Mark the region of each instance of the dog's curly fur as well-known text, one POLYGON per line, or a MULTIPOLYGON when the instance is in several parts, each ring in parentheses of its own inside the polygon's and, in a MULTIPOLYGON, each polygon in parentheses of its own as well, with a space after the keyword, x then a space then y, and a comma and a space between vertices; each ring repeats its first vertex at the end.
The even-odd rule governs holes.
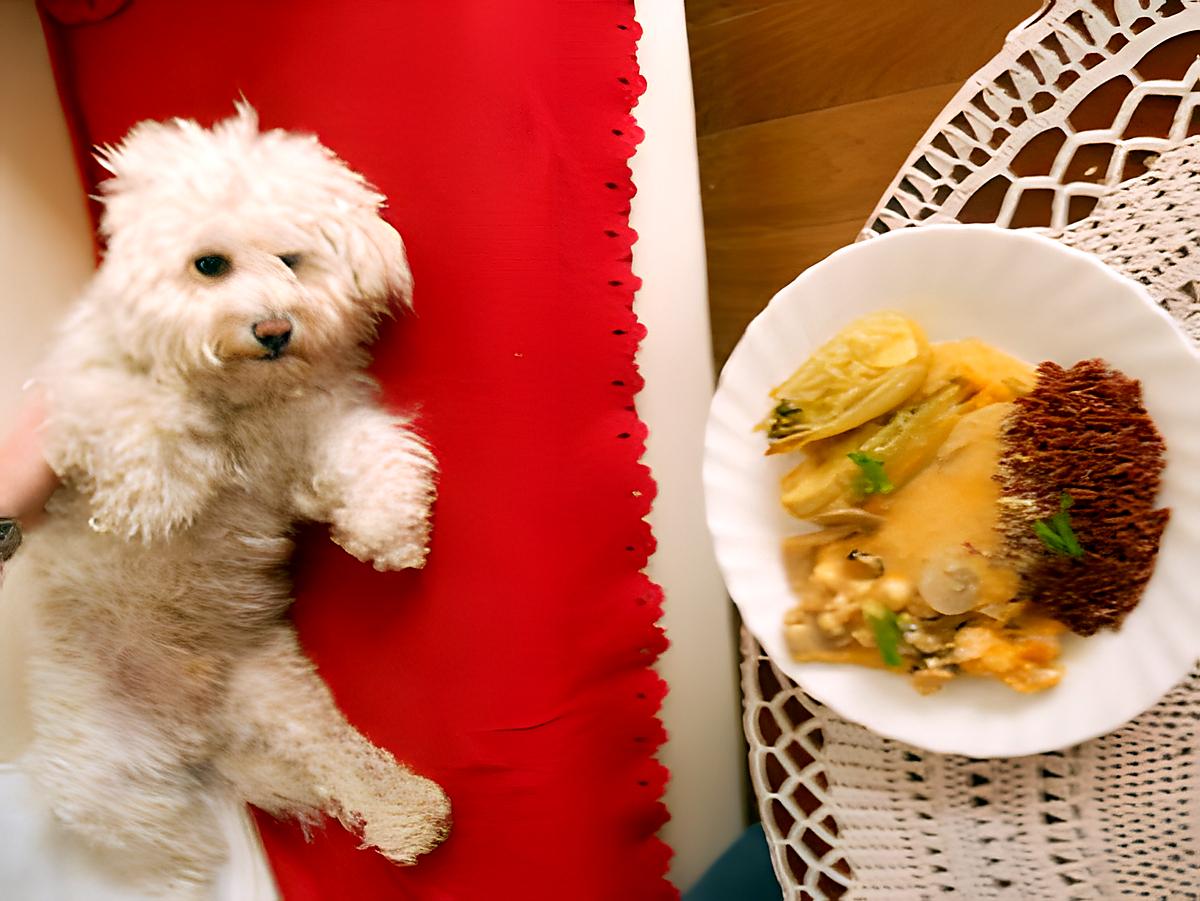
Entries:
POLYGON ((101 186, 106 253, 96 276, 61 331, 43 380, 49 410, 44 445, 63 486, 51 501, 50 515, 9 565, 0 603, 27 605, 34 621, 27 680, 35 735, 24 760, 62 822, 140 873, 148 885, 172 897, 204 897, 226 850, 206 798, 225 791, 271 812, 312 822, 330 814, 392 860, 408 863, 440 843, 448 830, 449 804, 439 787, 405 768, 346 723, 284 616, 290 602, 287 569, 295 521, 324 521, 341 547, 380 570, 422 566, 425 559, 436 461, 406 421, 379 408, 363 350, 391 299, 408 304, 412 286, 400 236, 378 215, 383 198, 314 138, 259 129, 255 112, 241 103, 236 116, 207 130, 191 121, 145 122, 100 157, 113 176, 101 186), (255 338, 254 326, 265 320, 287 320, 291 341, 277 357, 255 338), (229 262, 217 276, 201 274, 195 261, 209 255, 229 262))

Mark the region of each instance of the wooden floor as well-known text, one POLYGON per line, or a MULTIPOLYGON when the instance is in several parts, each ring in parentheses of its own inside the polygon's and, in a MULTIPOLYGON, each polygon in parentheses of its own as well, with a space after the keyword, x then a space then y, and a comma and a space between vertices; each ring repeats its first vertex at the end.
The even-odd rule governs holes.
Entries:
POLYGON ((1035 0, 686 0, 694 85, 708 257, 714 357, 721 366, 747 324, 775 292, 811 264, 853 240, 899 168, 935 116, 967 78, 996 54, 1008 32, 1042 5, 1035 0))

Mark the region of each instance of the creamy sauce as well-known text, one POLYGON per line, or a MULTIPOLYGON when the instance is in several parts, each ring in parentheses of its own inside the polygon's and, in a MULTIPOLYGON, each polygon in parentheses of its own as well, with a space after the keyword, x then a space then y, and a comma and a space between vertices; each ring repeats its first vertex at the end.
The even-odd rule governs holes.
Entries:
POLYGON ((871 497, 863 508, 884 520, 874 532, 859 532, 795 554, 788 564, 800 602, 785 619, 785 633, 796 659, 881 667, 883 662, 863 612, 869 604, 881 605, 908 619, 908 654, 903 665, 912 671, 913 685, 922 693, 934 692, 960 672, 996 678, 1018 691, 1033 693, 1055 685, 1062 676, 1057 663, 1061 625, 1029 610, 1016 598, 1020 576, 1005 560, 998 522, 1000 489, 993 477, 1000 459, 1000 430, 1011 403, 994 403, 968 413, 959 420, 930 463, 896 493, 871 497))
POLYGON ((992 478, 1000 458, 999 430, 1002 419, 1012 409, 1010 404, 992 404, 962 417, 932 462, 898 493, 873 497, 864 508, 885 517, 885 522, 874 534, 852 536, 824 547, 817 561, 843 559, 853 550, 869 552, 883 559, 887 574, 918 584, 924 568, 945 557, 960 560, 978 576, 978 607, 1008 601, 1015 596, 1018 586, 1017 572, 997 561, 1002 541, 997 530, 999 486, 992 478))

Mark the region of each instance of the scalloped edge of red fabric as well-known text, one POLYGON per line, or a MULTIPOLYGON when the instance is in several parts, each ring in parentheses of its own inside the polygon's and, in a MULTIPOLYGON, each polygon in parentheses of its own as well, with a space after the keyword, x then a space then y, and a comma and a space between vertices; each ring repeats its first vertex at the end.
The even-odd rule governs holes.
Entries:
POLYGON ((603 188, 614 196, 610 223, 605 226, 605 235, 613 241, 614 249, 607 285, 619 295, 621 304, 613 334, 621 344, 623 375, 613 383, 625 393, 628 422, 616 435, 632 444, 637 457, 629 463, 630 491, 635 498, 641 547, 627 546, 627 550, 636 554, 637 573, 632 600, 641 615, 642 634, 626 689, 632 692, 631 723, 635 743, 641 750, 635 770, 637 787, 642 795, 630 817, 644 832, 639 864, 661 879, 661 898, 679 898, 680 892, 666 878, 673 851, 658 834, 670 816, 663 799, 670 772, 656 757, 667 736, 659 713, 669 687, 653 668, 656 661, 669 644, 660 623, 664 592, 643 570, 655 548, 655 540, 645 516, 649 515, 657 489, 650 469, 640 461, 645 451, 648 429, 638 416, 634 400, 644 385, 635 357, 646 330, 633 311, 634 296, 642 284, 632 270, 633 246, 639 237, 628 221, 636 189, 628 162, 645 136, 633 112, 647 85, 637 62, 637 48, 643 32, 635 17, 634 0, 629 0, 627 13, 614 25, 624 34, 628 49, 628 64, 616 75, 625 92, 627 110, 615 122, 611 133, 618 141, 620 175, 603 188))

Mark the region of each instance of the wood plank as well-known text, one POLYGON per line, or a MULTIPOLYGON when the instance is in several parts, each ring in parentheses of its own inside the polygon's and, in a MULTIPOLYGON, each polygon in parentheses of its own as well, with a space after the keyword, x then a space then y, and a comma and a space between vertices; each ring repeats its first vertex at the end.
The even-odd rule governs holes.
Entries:
POLYGON ((798 0, 771 3, 707 0, 689 5, 689 37, 697 102, 697 131, 702 136, 724 129, 952 81, 962 82, 999 51, 1008 32, 1040 7, 1040 0, 903 0, 857 0, 853 3, 833 3, 798 0))
POLYGON ((688 28, 703 25, 711 25, 726 21, 773 6, 793 5, 797 0, 685 0, 685 11, 688 28))
POLYGON ((718 367, 726 360, 749 323, 764 307, 773 295, 809 266, 817 262, 839 247, 852 242, 863 225, 862 219, 855 218, 846 221, 770 228, 747 226, 724 229, 709 242, 710 297, 714 299, 710 312, 714 359, 718 367))
POLYGON ((721 365, 749 320, 764 307, 772 294, 811 264, 853 240, 912 148, 960 85, 955 81, 891 96, 798 115, 723 132, 699 139, 700 162, 705 219, 715 360, 721 365))

